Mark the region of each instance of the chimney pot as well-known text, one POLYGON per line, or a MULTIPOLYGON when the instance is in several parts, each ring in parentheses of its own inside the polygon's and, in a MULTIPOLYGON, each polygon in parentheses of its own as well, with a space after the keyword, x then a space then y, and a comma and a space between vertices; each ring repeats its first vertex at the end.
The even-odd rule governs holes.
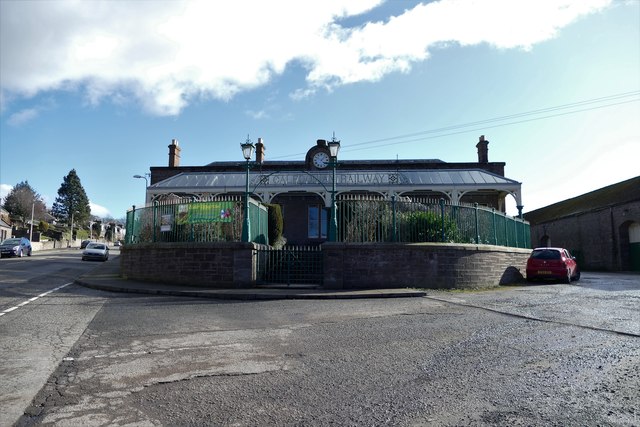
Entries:
POLYGON ((265 147, 263 143, 263 139, 262 138, 258 138, 258 142, 257 142, 255 147, 256 161, 257 163, 262 164, 264 161, 264 157, 265 147))
POLYGON ((169 167, 179 167, 180 161, 180 152, 181 150, 178 144, 178 140, 176 139, 172 139, 172 143, 168 146, 169 150, 169 167))
POLYGON ((478 163, 488 163, 488 145, 489 141, 484 139, 486 138, 484 137, 486 136, 482 135, 479 137, 479 141, 476 146, 478 151, 478 163))

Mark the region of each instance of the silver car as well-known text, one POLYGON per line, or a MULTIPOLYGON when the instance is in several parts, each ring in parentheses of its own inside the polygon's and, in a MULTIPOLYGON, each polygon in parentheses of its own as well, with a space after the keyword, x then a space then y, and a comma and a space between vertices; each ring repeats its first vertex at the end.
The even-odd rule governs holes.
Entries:
POLYGON ((28 238, 11 238, 3 241, 0 245, 0 257, 9 257, 16 256, 21 257, 25 255, 31 256, 32 252, 32 248, 31 243, 28 238))
POLYGON ((91 242, 85 248, 82 254, 82 260, 94 260, 107 261, 109 257, 109 249, 107 245, 103 243, 91 242))

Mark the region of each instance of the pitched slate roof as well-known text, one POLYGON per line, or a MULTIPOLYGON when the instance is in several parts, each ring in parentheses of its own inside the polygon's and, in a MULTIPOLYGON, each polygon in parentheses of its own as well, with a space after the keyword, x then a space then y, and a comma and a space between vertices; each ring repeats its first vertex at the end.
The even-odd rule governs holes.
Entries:
MULTIPOLYGON (((404 185, 422 185, 443 187, 462 186, 507 186, 511 187, 521 185, 517 181, 479 169, 453 169, 451 170, 408 170, 390 171, 391 174, 398 174, 400 183, 404 185)), ((246 176, 245 172, 183 172, 148 187, 153 190, 169 189, 174 191, 179 190, 187 191, 202 190, 216 187, 220 189, 224 188, 228 191, 244 191, 246 176)), ((343 184, 347 183, 368 185, 379 181, 375 180, 367 181, 366 177, 377 176, 386 176, 380 171, 342 170, 337 172, 337 181, 343 184), (358 178, 354 182, 353 177, 358 178)), ((298 175, 302 177, 313 175, 320 177, 329 175, 330 171, 317 171, 312 174, 298 171, 285 173, 285 175, 298 175)), ((321 180, 306 179, 302 181, 296 181, 296 185, 306 184, 315 185, 321 180)), ((260 175, 253 173, 251 182, 262 179, 260 175)), ((378 182, 382 184, 389 184, 386 178, 378 182)))
POLYGON ((640 176, 593 191, 580 196, 550 205, 524 214, 525 219, 533 225, 542 223, 569 216, 597 210, 611 206, 636 201, 640 201, 640 176))

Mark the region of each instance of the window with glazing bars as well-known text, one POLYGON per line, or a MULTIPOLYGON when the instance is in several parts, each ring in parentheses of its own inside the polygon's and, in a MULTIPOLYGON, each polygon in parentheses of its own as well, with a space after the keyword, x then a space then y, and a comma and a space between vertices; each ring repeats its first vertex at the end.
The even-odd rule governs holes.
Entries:
POLYGON ((308 207, 308 238, 327 238, 328 218, 328 209, 323 206, 319 205, 312 205, 308 207))

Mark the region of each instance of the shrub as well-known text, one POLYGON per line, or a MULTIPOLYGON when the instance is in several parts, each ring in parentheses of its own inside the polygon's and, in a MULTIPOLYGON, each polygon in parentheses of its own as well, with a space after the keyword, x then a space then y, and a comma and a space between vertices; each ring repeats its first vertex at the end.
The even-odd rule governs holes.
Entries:
POLYGON ((268 212, 268 222, 269 244, 276 247, 276 243, 283 241, 283 224, 284 224, 282 212, 282 207, 277 204, 267 204, 268 212))
POLYGON ((41 220, 38 225, 38 230, 42 233, 46 233, 49 229, 49 223, 46 222, 41 220))
MULTIPOLYGON (((408 242, 442 242, 443 227, 441 215, 430 211, 416 211, 405 214, 401 230, 401 241, 408 242)), ((452 242, 457 240, 457 228, 456 223, 449 218, 445 217, 444 226, 444 242, 452 242)))

